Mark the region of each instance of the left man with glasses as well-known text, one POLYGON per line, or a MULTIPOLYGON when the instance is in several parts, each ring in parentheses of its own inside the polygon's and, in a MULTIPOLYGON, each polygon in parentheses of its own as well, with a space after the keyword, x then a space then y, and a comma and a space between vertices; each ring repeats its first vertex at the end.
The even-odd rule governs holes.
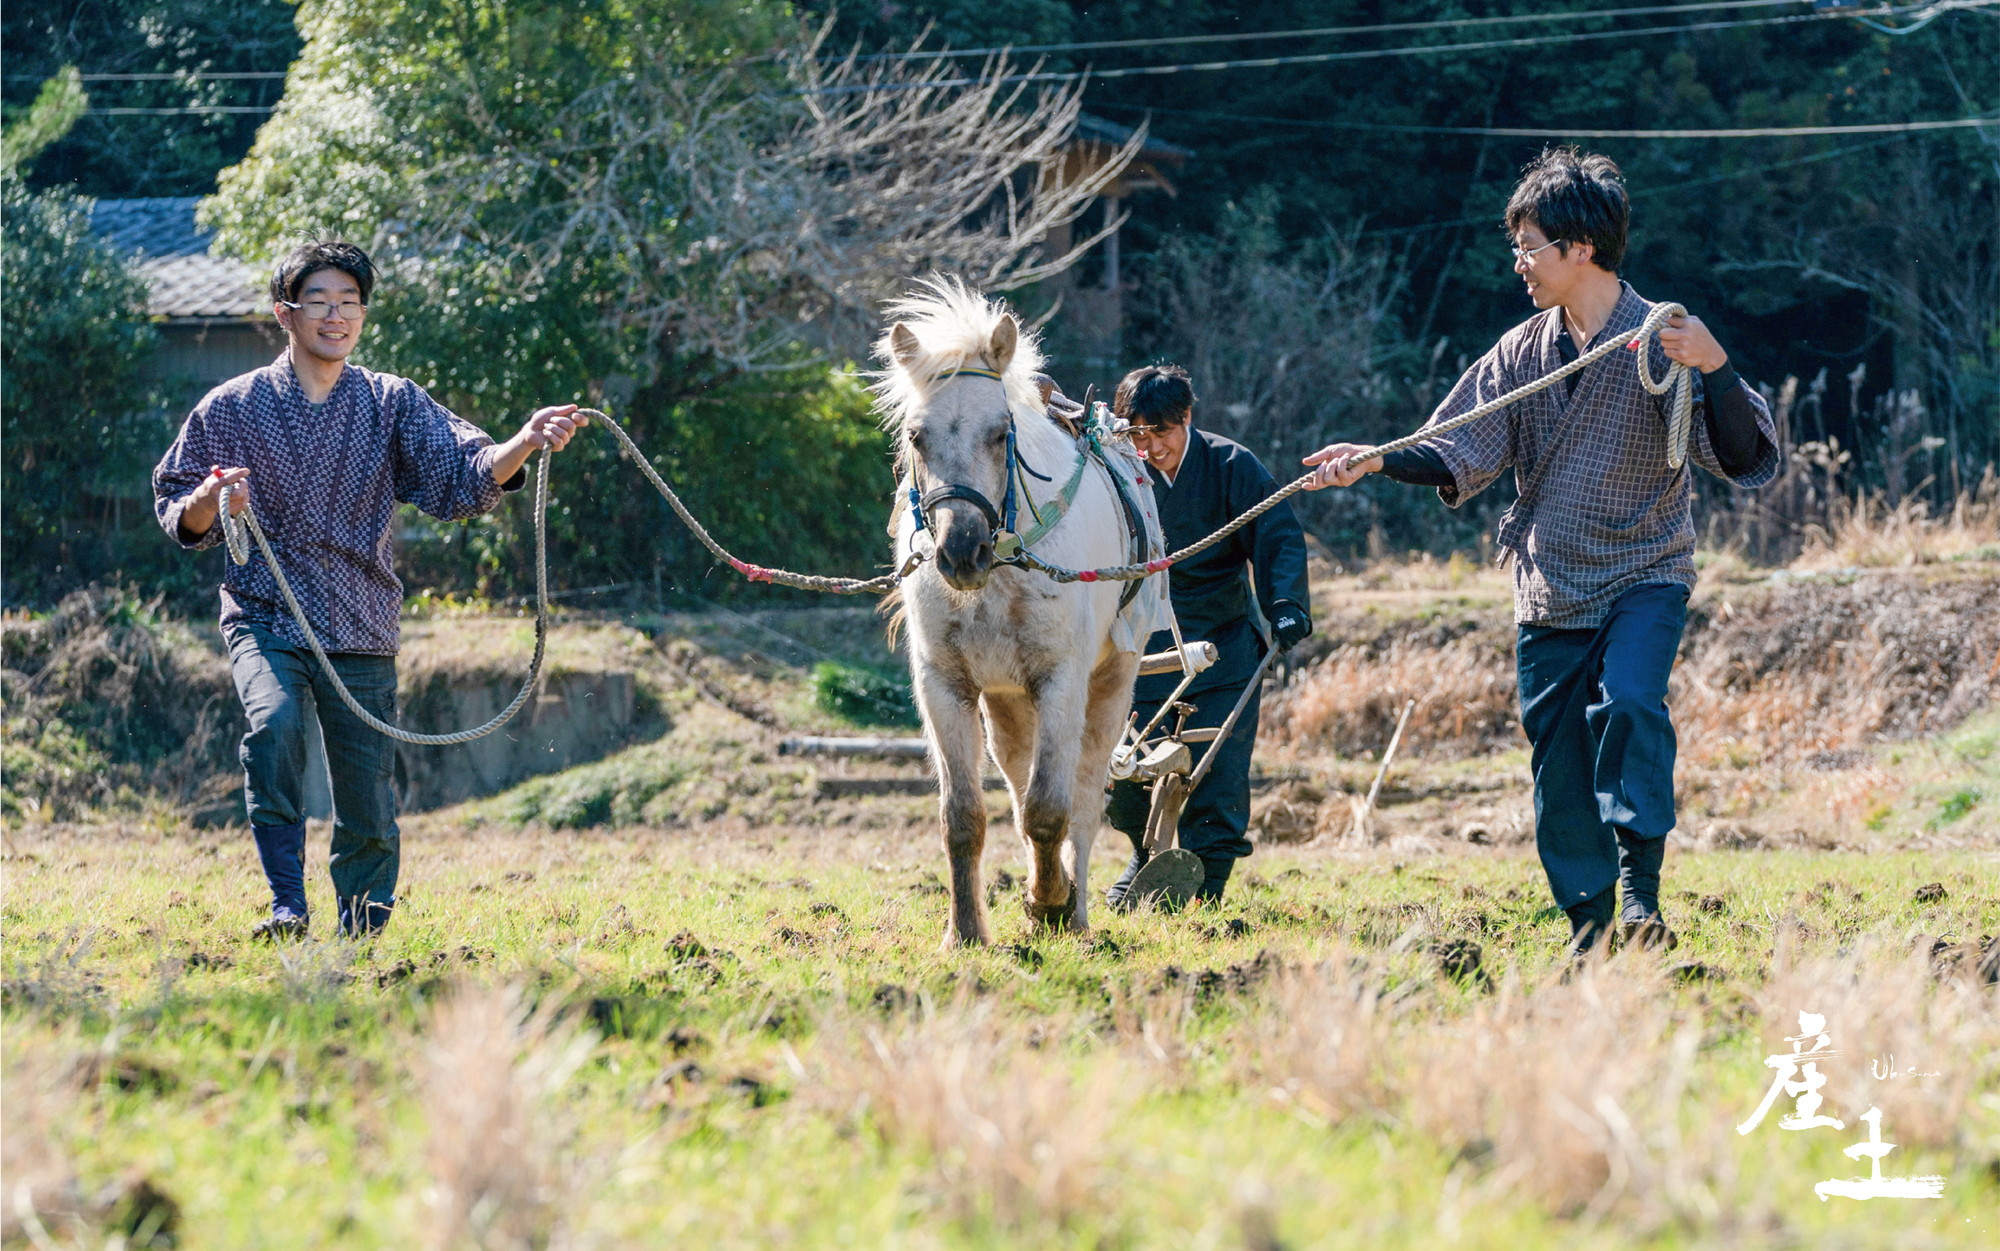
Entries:
MULTIPOLYGON (((398 504, 409 503, 444 521, 483 515, 525 483, 525 462, 536 448, 560 450, 583 423, 574 404, 541 408, 504 444, 439 405, 416 382, 347 363, 363 329, 377 271, 364 252, 350 243, 323 241, 301 245, 279 262, 270 284, 275 316, 287 334, 287 349, 271 364, 219 385, 195 406, 153 476, 158 520, 185 549, 209 549, 223 540, 218 518, 222 488, 234 485, 232 512, 253 505, 305 613, 346 686, 374 716, 394 720, 402 586, 393 569, 392 519, 398 504)), ((392 740, 365 725, 343 705, 292 618, 259 552, 246 565, 223 564, 220 624, 249 726, 241 747, 248 817, 272 896, 271 914, 252 933, 270 939, 304 936, 309 925, 304 875, 304 802, 309 716, 318 716, 329 769, 334 813, 330 866, 340 929, 351 936, 379 931, 392 913, 400 864, 392 740)))

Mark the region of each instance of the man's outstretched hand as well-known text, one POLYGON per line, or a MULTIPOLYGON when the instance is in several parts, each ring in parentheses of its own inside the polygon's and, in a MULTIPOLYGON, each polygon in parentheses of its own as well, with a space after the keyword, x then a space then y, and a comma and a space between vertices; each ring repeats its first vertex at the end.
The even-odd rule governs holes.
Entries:
POLYGON ((499 453, 493 465, 494 480, 498 483, 507 483, 520 471, 530 455, 537 449, 546 448, 552 453, 565 447, 577 430, 587 424, 587 419, 577 415, 579 405, 569 404, 541 408, 534 413, 515 436, 499 447, 499 453))
MULTIPOLYGON (((183 534, 191 539, 206 535, 213 525, 219 512, 221 491, 226 487, 247 483, 250 472, 247 468, 213 466, 210 474, 191 492, 179 522, 183 534)), ((231 515, 241 515, 249 507, 248 490, 247 485, 231 496, 231 515)))
POLYGON ((1314 480, 1304 489, 1317 490, 1330 486, 1348 487, 1370 473, 1380 472, 1384 466, 1380 456, 1358 463, 1352 463, 1352 457, 1369 449, 1369 445, 1342 442, 1330 445, 1304 457, 1302 463, 1318 468, 1314 480))
POLYGON ((552 451, 562 451, 577 430, 587 424, 587 418, 577 416, 578 404, 543 407, 535 412, 521 430, 520 437, 530 447, 538 448, 545 447, 552 451))

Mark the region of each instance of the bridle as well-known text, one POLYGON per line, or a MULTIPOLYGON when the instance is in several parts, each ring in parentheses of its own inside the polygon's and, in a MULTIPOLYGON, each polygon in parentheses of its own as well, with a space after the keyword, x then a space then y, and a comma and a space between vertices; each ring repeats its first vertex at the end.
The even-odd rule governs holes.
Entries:
MULTIPOLYGON (((966 484, 948 483, 923 492, 918 489, 916 465, 912 464, 907 493, 915 532, 938 530, 930 517, 937 505, 954 499, 974 505, 989 527, 997 563, 1016 564, 1021 548, 1018 529, 1017 475, 1023 471, 1046 483, 1052 480, 1026 464, 1018 454, 1016 421, 1010 404, 1003 467, 1005 486, 1002 500, 998 509, 980 490, 966 484)), ((967 367, 935 376, 934 383, 965 375, 1002 381, 1000 372, 981 368, 967 367)))

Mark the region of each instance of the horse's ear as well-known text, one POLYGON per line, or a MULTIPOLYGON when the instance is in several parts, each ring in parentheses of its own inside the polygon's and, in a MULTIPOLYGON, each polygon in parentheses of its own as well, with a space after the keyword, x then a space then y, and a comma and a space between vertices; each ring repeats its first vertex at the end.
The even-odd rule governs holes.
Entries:
POLYGON ((907 368, 913 364, 921 352, 921 344, 914 332, 904 323, 896 323, 890 333, 890 343, 893 356, 898 365, 907 368))
POLYGON ((1005 373, 1017 349, 1019 338, 1019 326, 1012 314, 1004 314, 996 326, 989 344, 989 362, 996 372, 1005 373))

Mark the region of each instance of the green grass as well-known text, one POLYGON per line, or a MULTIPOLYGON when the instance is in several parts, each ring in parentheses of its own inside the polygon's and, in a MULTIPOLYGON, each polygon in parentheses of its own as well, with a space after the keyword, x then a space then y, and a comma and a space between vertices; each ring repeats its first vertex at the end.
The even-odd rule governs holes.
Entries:
MULTIPOLYGON (((995 889, 993 949, 940 953, 942 860, 928 831, 778 828, 711 822, 684 831, 463 828, 441 817, 406 826, 405 901, 388 933, 365 948, 324 940, 277 951, 243 941, 261 889, 248 839, 117 830, 13 835, 6 868, 8 1165, 30 1147, 59 1157, 87 1197, 118 1178, 143 1177, 178 1204, 179 1245, 321 1247, 400 1247, 441 1220, 432 1198, 465 1170, 445 1098, 459 1082, 527 1091, 536 1059, 581 1036, 583 1066, 528 1101, 519 1156, 543 1161, 558 1202, 540 1206, 499 1185, 482 1212, 521 1211, 543 1245, 1012 1247, 1355 1246, 1991 1246, 2000 1229, 2000 1008, 1994 994, 1893 963, 1920 933, 1965 943, 2000 931, 2000 891, 1991 854, 1673 854, 1666 881, 1686 982, 1634 952, 1567 986, 1552 980, 1565 931, 1530 856, 1486 849, 1416 858, 1313 848, 1260 852, 1218 910, 1101 918, 1089 938, 1031 936, 1012 887, 995 889), (1887 1172, 1945 1174, 1944 1201, 1818 1202, 1811 1183, 1857 1172, 1838 1152, 1859 1135, 1731 1130, 1761 1096, 1770 1053, 1802 1007, 1824 1011, 1855 1064, 1884 1046, 1946 1076, 1866 1091, 1889 1111, 1887 1172), (1647 1068, 1614 1091, 1655 1169, 1589 1213, 1547 1191, 1576 1147, 1511 1143, 1508 1126, 1551 1116, 1523 1073, 1539 1061, 1599 1072, 1552 1014, 1593 1004, 1647 1068), (1286 1027, 1347 1020, 1336 982, 1349 967, 1383 1006, 1370 1095, 1350 1106, 1300 1058, 1286 1027), (453 1035, 440 1014, 463 988, 519 987, 542 1016, 483 1063, 438 1070, 453 1035), (1475 942, 1496 985, 1442 976, 1434 951, 1451 939, 1475 942), (1873 944, 1888 954, 1816 983, 1802 970, 1873 944), (966 1106, 918 1094, 954 1072, 966 1106), (1035 1160, 1061 1160, 1069 1190, 1036 1172, 1035 1160), (1669 1169, 1668 1130, 1682 1138, 1680 1175, 1669 1169), (1451 1129, 1456 1106, 1480 1127, 1451 1129)), ((988 870, 1024 871, 1004 826, 988 870)), ((1836 1110, 1857 1090, 1850 1070, 1827 1093, 1836 1110)), ((313 881, 316 917, 331 915, 323 879, 313 881)))

